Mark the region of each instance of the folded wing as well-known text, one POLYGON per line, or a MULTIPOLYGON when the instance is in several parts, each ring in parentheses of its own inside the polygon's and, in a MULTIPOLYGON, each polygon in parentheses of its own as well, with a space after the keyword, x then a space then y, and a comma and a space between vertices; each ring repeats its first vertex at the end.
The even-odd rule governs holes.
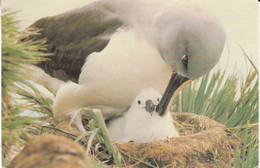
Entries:
POLYGON ((123 23, 116 15, 113 9, 101 1, 102 2, 97 2, 57 15, 40 19, 30 26, 29 29, 35 30, 35 28, 40 29, 40 35, 34 35, 20 41, 35 40, 46 38, 47 48, 47 52, 53 53, 49 60, 38 64, 44 71, 54 77, 64 81, 69 80, 76 82, 78 82, 79 75, 82 67, 88 55, 94 52, 98 52, 105 48, 110 40, 110 37, 123 23))

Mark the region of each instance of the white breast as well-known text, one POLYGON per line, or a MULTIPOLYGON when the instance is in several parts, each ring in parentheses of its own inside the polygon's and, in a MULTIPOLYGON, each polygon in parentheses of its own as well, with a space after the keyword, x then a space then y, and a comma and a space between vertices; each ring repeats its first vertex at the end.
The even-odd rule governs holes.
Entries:
POLYGON ((118 108, 128 106, 130 105, 133 99, 142 89, 150 87, 154 88, 163 93, 166 87, 171 74, 171 68, 167 65, 159 54, 157 50, 150 46, 141 37, 137 37, 133 31, 122 31, 114 35, 107 47, 99 53, 94 53, 90 56, 88 58, 82 70, 79 80, 79 85, 89 85, 89 94, 91 94, 92 100, 97 99, 95 101, 100 104, 118 108))

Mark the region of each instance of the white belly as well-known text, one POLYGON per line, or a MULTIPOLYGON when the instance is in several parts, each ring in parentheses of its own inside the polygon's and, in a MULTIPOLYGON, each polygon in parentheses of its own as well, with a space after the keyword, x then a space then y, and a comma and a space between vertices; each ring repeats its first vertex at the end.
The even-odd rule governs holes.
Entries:
POLYGON ((87 60, 82 70, 79 80, 79 85, 86 85, 90 88, 91 96, 96 97, 98 105, 105 105, 119 108, 122 107, 129 106, 136 95, 144 88, 154 88, 162 94, 165 90, 171 75, 171 68, 167 65, 159 54, 157 50, 153 48, 141 38, 137 37, 133 31, 129 31, 127 32, 122 32, 115 34, 106 48, 99 53, 93 53, 87 60))

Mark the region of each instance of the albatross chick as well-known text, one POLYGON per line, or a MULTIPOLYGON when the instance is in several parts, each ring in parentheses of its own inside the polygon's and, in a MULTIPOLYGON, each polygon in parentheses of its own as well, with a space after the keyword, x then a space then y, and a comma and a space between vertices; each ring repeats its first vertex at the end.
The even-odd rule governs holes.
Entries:
POLYGON ((128 111, 121 117, 116 119, 112 121, 108 125, 108 130, 111 137, 114 141, 118 143, 122 143, 131 141, 143 143, 152 141, 157 140, 161 140, 166 139, 171 137, 175 137, 179 136, 179 134, 173 123, 173 119, 170 113, 167 113, 165 117, 161 117, 157 111, 155 110, 161 98, 161 94, 160 94, 155 90, 151 88, 143 90, 137 95, 128 111))

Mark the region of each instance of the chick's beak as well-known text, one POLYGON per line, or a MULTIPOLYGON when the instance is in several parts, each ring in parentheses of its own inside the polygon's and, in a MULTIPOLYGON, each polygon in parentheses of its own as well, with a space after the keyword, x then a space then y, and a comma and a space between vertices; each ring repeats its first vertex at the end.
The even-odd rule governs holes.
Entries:
POLYGON ((145 106, 145 110, 150 113, 151 117, 153 114, 154 109, 155 111, 155 106, 152 101, 152 99, 151 101, 150 99, 146 101, 145 106))
POLYGON ((162 117, 166 115, 169 108, 175 98, 182 88, 187 84, 191 82, 192 81, 188 79, 190 78, 184 77, 176 73, 173 73, 166 89, 161 100, 156 108, 156 112, 158 112, 161 117, 162 115, 162 117))

